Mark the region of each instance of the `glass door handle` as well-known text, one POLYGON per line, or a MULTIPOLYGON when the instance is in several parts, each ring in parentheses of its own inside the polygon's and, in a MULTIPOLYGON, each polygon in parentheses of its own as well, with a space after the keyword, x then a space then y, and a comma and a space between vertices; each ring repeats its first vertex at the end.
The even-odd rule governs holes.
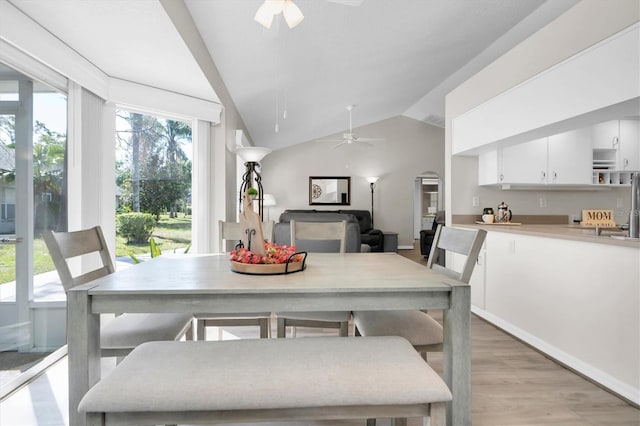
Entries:
POLYGON ((3 237, 1 238, 0 239, 0 244, 5 245, 17 244, 22 242, 24 238, 20 237, 14 238, 3 237))

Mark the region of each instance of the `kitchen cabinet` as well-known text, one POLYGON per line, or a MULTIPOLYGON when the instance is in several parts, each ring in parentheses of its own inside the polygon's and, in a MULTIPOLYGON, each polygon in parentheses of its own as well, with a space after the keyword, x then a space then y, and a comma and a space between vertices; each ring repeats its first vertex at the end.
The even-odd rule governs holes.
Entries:
MULTIPOLYGON (((516 228, 511 233, 489 230, 485 242, 488 262, 484 265, 484 287, 471 283, 472 312, 563 363, 636 403, 640 403, 640 340, 640 300, 637 296, 640 279, 640 269, 632 267, 612 267, 612 265, 637 265, 640 247, 625 247, 602 244, 519 234, 516 228), (483 300, 473 293, 484 290, 483 300)), ((480 270, 477 264, 474 274, 480 270)))
POLYGON ((592 180, 592 160, 591 139, 591 132, 589 128, 584 128, 550 136, 548 139, 548 149, 547 182, 553 184, 590 184, 592 180))
POLYGON ((619 141, 617 161, 617 170, 640 170, 640 120, 619 120, 619 141))
POLYGON ((619 120, 612 120, 593 125, 591 128, 592 148, 600 150, 601 149, 606 150, 604 149, 616 150, 618 146, 619 134, 619 120))
POLYGON ((500 177, 500 181, 506 183, 523 183, 527 184, 534 183, 547 183, 547 138, 542 138, 502 149, 502 172, 500 177))
POLYGON ((640 120, 612 120, 606 122, 598 123, 591 127, 591 132, 594 164, 594 168, 604 168, 621 171, 628 170, 640 170, 640 120))
POLYGON ((592 183, 592 165, 591 132, 590 128, 583 128, 495 150, 479 156, 479 185, 504 184, 547 185, 552 184, 579 185, 588 185, 592 183))

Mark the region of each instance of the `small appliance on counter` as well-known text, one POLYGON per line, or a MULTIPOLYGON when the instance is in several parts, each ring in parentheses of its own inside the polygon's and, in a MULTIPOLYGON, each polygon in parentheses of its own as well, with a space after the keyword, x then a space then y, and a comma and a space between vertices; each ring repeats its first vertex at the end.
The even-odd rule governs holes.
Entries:
POLYGON ((512 212, 504 202, 500 202, 502 203, 498 206, 498 212, 496 216, 496 221, 500 223, 506 223, 511 222, 512 216, 512 212))

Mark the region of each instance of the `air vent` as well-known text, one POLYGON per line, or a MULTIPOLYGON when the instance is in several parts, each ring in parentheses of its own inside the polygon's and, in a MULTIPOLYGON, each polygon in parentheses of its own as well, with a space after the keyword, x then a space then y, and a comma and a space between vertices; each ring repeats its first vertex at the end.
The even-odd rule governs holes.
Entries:
POLYGON ((445 121, 444 117, 442 117, 434 115, 428 115, 423 121, 427 123, 438 127, 445 128, 445 121))

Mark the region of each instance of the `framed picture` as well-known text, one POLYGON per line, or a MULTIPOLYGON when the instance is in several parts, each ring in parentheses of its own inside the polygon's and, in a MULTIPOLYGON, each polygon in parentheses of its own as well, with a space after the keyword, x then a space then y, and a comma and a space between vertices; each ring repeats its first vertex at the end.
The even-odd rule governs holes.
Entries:
POLYGON ((350 205, 350 177, 318 176, 309 177, 309 205, 350 205))

